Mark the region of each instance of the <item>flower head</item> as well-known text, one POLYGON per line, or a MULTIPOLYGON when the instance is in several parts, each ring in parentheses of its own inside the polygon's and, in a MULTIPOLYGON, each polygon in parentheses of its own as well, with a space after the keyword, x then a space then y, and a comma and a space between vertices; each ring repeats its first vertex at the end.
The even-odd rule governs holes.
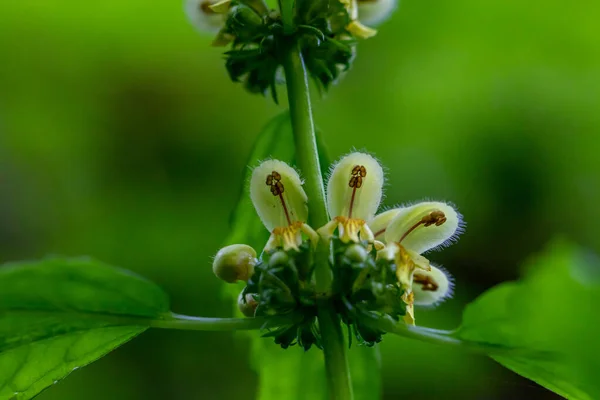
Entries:
POLYGON ((448 297, 451 293, 451 280, 443 270, 431 266, 429 261, 420 254, 447 244, 453 241, 462 230, 461 216, 453 207, 445 203, 437 202, 423 202, 412 206, 389 210, 375 217, 371 223, 375 228, 375 236, 384 238, 387 247, 379 253, 379 257, 395 262, 398 281, 404 291, 403 299, 407 304, 407 314, 405 318, 406 323, 414 324, 414 304, 423 305, 432 305, 448 297))
POLYGON ((277 160, 267 160, 254 169, 250 181, 250 197, 259 217, 265 226, 271 233, 271 237, 265 249, 270 250, 282 246, 285 250, 298 248, 302 241, 302 232, 313 237, 317 234, 305 223, 308 219, 307 197, 302 187, 303 183, 298 173, 290 166, 284 162, 277 160))
POLYGON ((341 240, 345 242, 365 240, 373 243, 374 237, 366 222, 374 217, 382 197, 384 178, 383 170, 377 159, 366 153, 355 152, 343 157, 332 169, 327 187, 327 205, 332 221, 320 230, 321 234, 330 236, 337 227, 341 240))

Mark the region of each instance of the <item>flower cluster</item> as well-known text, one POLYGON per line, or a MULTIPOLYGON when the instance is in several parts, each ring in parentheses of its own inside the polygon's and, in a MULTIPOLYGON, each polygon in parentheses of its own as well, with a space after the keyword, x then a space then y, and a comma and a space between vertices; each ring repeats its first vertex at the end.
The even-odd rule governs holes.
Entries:
POLYGON ((239 244, 225 247, 215 257, 213 268, 216 275, 227 282, 246 281, 247 285, 239 296, 239 308, 246 316, 275 315, 290 315, 293 323, 268 333, 284 348, 296 342, 306 349, 321 344, 315 306, 320 299, 330 300, 338 313, 360 342, 370 345, 380 341, 383 333, 363 322, 368 318, 385 317, 415 325, 414 306, 433 306, 452 295, 453 280, 445 270, 432 264, 421 254, 451 243, 462 230, 461 216, 452 206, 441 202, 425 202, 403 207, 393 208, 378 214, 384 183, 384 172, 378 161, 369 154, 356 152, 345 156, 333 166, 327 185, 327 205, 331 221, 315 230, 308 223, 308 199, 297 171, 283 161, 267 160, 253 170, 250 183, 250 195, 259 217, 270 235, 260 256, 249 246, 239 244), (316 292, 313 273, 316 265, 315 248, 326 248, 333 283, 329 293, 316 292))
POLYGON ((216 34, 213 44, 217 46, 232 46, 226 53, 226 67, 233 81, 242 82, 249 92, 265 94, 269 90, 277 103, 276 83, 283 80, 279 71, 284 62, 283 55, 290 46, 297 46, 303 55, 307 70, 320 89, 325 90, 349 68, 355 56, 354 45, 356 39, 365 39, 375 35, 377 31, 362 23, 377 25, 383 22, 395 9, 397 0, 297 0, 294 4, 293 27, 286 29, 280 10, 269 8, 265 0, 185 0, 185 10, 189 20, 199 31, 216 34))

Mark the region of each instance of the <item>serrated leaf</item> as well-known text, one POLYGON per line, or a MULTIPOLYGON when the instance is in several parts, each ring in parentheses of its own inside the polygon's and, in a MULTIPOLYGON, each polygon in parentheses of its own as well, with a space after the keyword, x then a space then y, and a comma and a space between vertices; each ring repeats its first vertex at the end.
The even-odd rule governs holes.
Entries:
POLYGON ((49 386, 64 378, 74 370, 96 360, 147 329, 143 321, 159 318, 170 310, 167 296, 158 286, 134 274, 88 259, 60 259, 56 258, 33 262, 24 262, 7 265, 0 268, 0 399, 30 399, 49 386))
POLYGON ((597 373, 600 369, 600 315, 593 306, 600 301, 599 262, 577 247, 563 243, 554 243, 542 254, 528 263, 525 277, 519 282, 503 284, 486 292, 465 309, 462 326, 456 335, 461 339, 485 343, 516 350, 509 353, 502 352, 491 354, 494 359, 508 368, 567 398, 574 399, 600 399, 600 383, 597 378, 597 373))
MULTIPOLYGON (((262 400, 281 399, 282 393, 290 400, 327 400, 326 375, 322 351, 315 349, 305 352, 297 346, 284 350, 273 343, 272 339, 262 337, 252 333, 252 364, 259 375, 259 393, 258 398, 262 400)), ((262 161, 272 157, 295 165, 295 150, 289 112, 284 112, 271 120, 259 136, 247 164, 250 167, 254 167, 262 161)), ((380 397, 380 363, 378 349, 354 346, 348 352, 356 400, 372 400, 380 397)), ((266 243, 269 233, 259 219, 250 200, 246 183, 243 187, 238 204, 232 217, 230 234, 226 244, 241 243, 249 244, 260 252, 266 243)), ((321 135, 318 133, 319 157, 323 173, 326 174, 330 163, 321 135)), ((237 299, 241 286, 228 285, 226 290, 231 299, 237 299)), ((250 169, 244 175, 244 182, 248 181, 250 169)))

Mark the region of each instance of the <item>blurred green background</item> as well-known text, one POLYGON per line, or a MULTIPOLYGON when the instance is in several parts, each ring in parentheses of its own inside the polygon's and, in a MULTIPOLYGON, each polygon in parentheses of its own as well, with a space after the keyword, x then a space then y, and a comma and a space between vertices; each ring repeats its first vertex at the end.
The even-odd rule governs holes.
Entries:
MULTIPOLYGON (((249 94, 228 80, 219 49, 210 47, 211 37, 198 35, 185 19, 179 0, 106 0, 95 2, 68 0, 5 0, 0 3, 0 253, 2 261, 42 257, 47 254, 92 255, 104 261, 132 269, 161 284, 171 295, 175 312, 221 317, 231 314, 231 302, 222 299, 222 286, 211 274, 210 259, 227 235, 229 214, 235 204, 245 161, 262 126, 285 107, 249 94)), ((455 202, 469 225, 458 244, 431 257, 456 276, 456 297, 435 310, 418 313, 419 323, 432 327, 455 328, 464 305, 491 285, 517 277, 520 263, 558 233, 598 252, 600 236, 595 234, 600 217, 600 95, 600 3, 506 0, 406 1, 374 39, 359 43, 357 61, 343 81, 315 104, 316 120, 335 158, 354 148, 372 150, 389 168, 385 205, 431 198, 455 202)), ((152 331, 46 391, 39 399, 254 399, 258 379, 248 364, 248 342, 231 334, 152 331)), ((558 398, 549 392, 483 358, 390 336, 381 347, 385 398, 460 399, 558 398)))

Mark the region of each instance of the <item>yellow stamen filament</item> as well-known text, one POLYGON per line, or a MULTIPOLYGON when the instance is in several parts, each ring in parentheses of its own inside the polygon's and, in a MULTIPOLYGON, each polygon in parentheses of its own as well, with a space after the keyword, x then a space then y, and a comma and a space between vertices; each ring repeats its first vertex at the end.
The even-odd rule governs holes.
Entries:
POLYGON ((285 201, 283 197, 284 190, 284 186, 281 182, 281 175, 276 171, 272 171, 272 173, 267 176, 266 181, 266 185, 270 187, 271 193, 275 196, 279 196, 288 225, 292 225, 292 224, 285 201))
POLYGON ((363 178, 365 178, 367 174, 367 171, 365 167, 361 165, 355 165, 351 172, 351 177, 349 181, 349 187, 353 188, 350 203, 349 209, 349 213, 348 217, 352 219, 352 214, 355 200, 356 190, 362 187, 363 183, 363 178))
MULTIPOLYGON (((400 243, 411 233, 420 226, 428 227, 433 225, 437 226, 441 226, 445 223, 447 219, 445 215, 442 211, 438 210, 434 210, 425 216, 405 232, 398 242, 400 243)), ((378 234, 381 232, 379 230, 378 234)))

